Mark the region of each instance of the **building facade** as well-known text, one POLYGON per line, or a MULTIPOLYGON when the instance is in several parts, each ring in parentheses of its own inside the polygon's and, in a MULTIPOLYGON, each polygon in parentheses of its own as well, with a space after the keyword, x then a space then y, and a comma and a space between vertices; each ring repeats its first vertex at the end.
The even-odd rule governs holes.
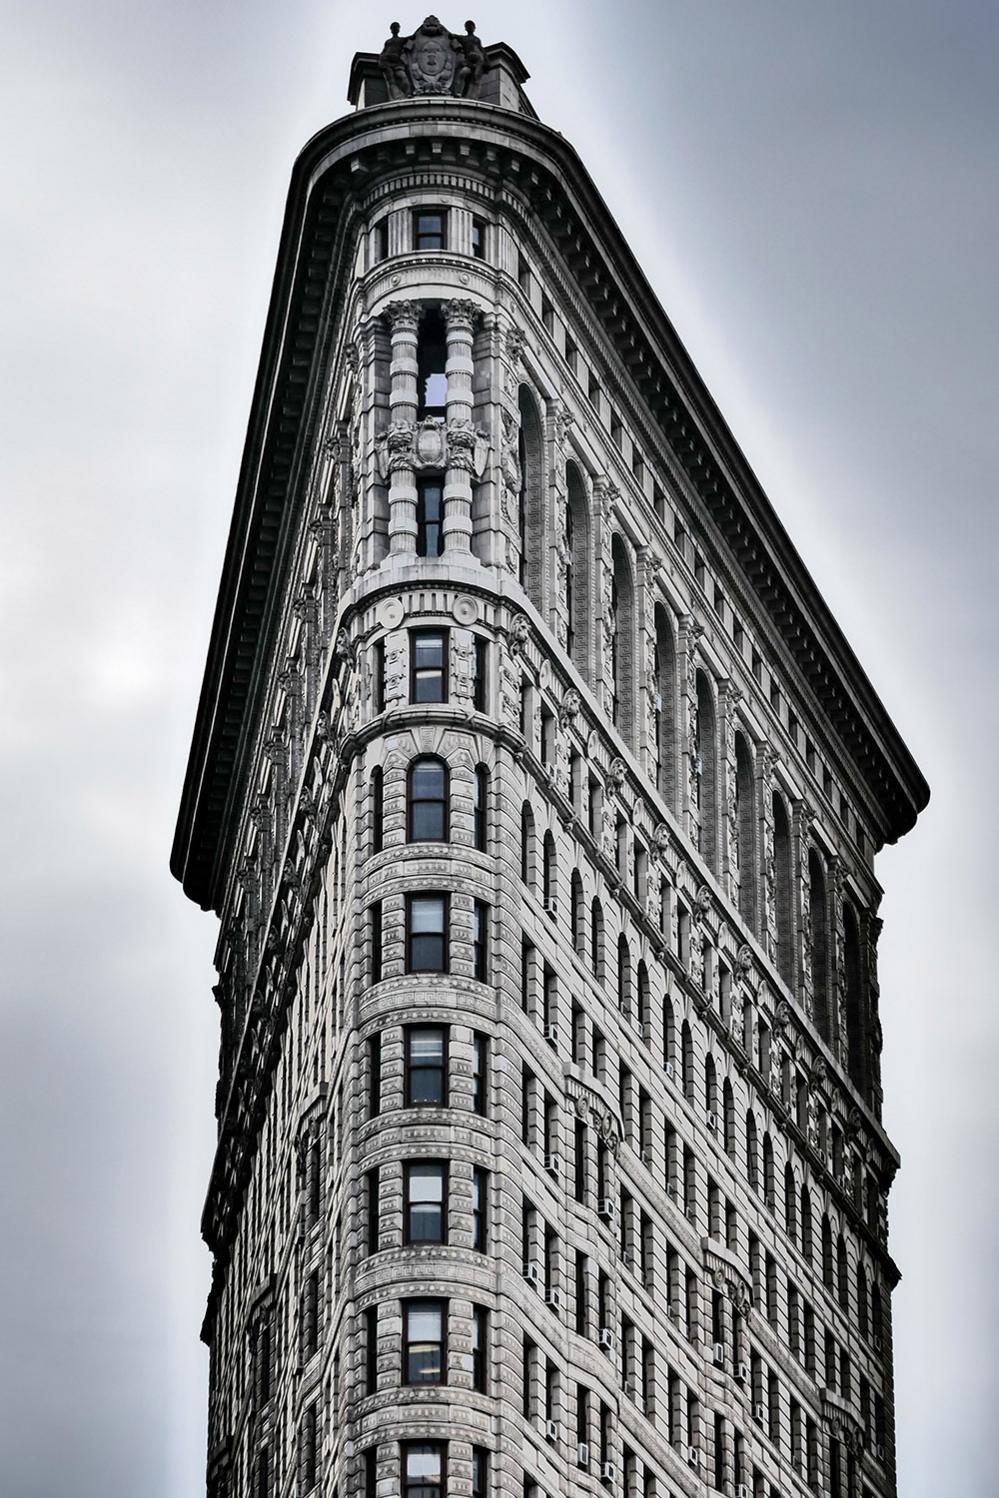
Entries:
POLYGON ((886 1498, 895 1491, 888 1193, 898 1161, 881 1125, 875 852, 908 830, 928 798, 925 783, 773 512, 577 156, 529 105, 517 56, 431 19, 353 61, 352 112, 312 139, 295 166, 172 864, 188 895, 220 918, 218 1145, 202 1224, 215 1264, 203 1335, 210 1349, 208 1491, 217 1498, 319 1493, 346 1498, 541 1498, 550 1495, 886 1498))

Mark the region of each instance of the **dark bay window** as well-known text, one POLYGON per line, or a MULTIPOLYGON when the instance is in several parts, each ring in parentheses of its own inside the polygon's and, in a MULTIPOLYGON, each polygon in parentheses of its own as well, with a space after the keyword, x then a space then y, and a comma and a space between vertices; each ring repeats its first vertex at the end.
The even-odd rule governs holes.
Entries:
POLYGON ((442 555, 444 548, 443 525, 443 480, 439 477, 422 477, 417 480, 417 556, 435 558, 442 555))
POLYGON ((371 830, 371 852, 375 854, 383 851, 384 799, 384 783, 382 767, 375 767, 372 771, 370 784, 371 830))
POLYGON ((443 420, 446 414, 448 388, 446 369, 447 354, 446 331, 443 318, 439 311, 429 309, 420 320, 417 343, 417 414, 420 421, 428 417, 443 420))
POLYGON ((471 240, 473 257, 480 259, 485 259, 485 248, 486 226, 483 220, 473 216, 472 223, 472 231, 471 240))
POLYGON ((473 1038, 473 1064, 472 1068, 473 1102, 474 1111, 481 1116, 486 1116, 488 1103, 488 1081, 489 1041, 487 1035, 477 1031, 473 1038))
POLYGON ((381 261, 388 257, 389 251, 389 223, 387 214, 376 223, 374 233, 374 259, 376 263, 381 261))
POLYGON ((480 851, 486 851, 487 843, 487 830, 489 771, 484 765, 478 765, 475 771, 473 797, 474 841, 475 848, 480 851))
POLYGON ((444 894, 415 894, 406 896, 407 934, 407 971, 411 973, 447 971, 447 937, 448 897, 444 894))
POLYGON ((473 1389, 478 1392, 487 1393, 489 1326, 489 1313, 486 1308, 477 1306, 473 1308, 472 1335, 472 1355, 473 1389))
POLYGON ((377 1386, 378 1326, 378 1310, 376 1305, 366 1309, 364 1313, 365 1335, 365 1393, 370 1394, 376 1392, 377 1386))
POLYGON ((385 639, 379 639, 372 645, 372 687, 373 695, 372 710, 374 714, 379 714, 385 710, 385 639))
POLYGON ((408 839, 412 841, 446 841, 448 836, 448 769, 442 761, 433 757, 423 757, 413 761, 409 767, 407 793, 408 839))
POLYGON ((447 1170, 446 1161, 412 1161, 404 1165, 404 1226, 406 1243, 412 1245, 444 1243, 446 1234, 446 1192, 447 1170))
POLYGON ((380 1112, 381 1098, 381 1068, 382 1056, 381 1033, 375 1033, 369 1037, 367 1044, 368 1058, 368 1113, 370 1118, 376 1117, 380 1112))
POLYGON ((478 981, 486 982, 488 978, 488 948, 489 906, 483 901, 475 900, 473 911, 473 975, 478 981))
POLYGON ((380 1247, 380 1212, 379 1167, 373 1167, 366 1174, 367 1253, 371 1255, 377 1253, 380 1247))
POLYGON ((414 210, 414 249, 418 251, 446 249, 447 229, 447 210, 440 208, 414 210))
POLYGON ((405 1106, 447 1106, 447 1028, 442 1026, 413 1026, 407 1028, 405 1042, 405 1106))
POLYGON ((411 700, 415 703, 438 703, 447 701, 447 630, 415 630, 411 635, 411 700))
POLYGON ((483 636, 476 636, 474 642, 473 704, 474 710, 483 712, 487 711, 488 659, 489 643, 483 636))
POLYGON ((409 1300, 404 1303, 403 1379, 405 1384, 441 1384, 445 1382, 445 1340, 446 1302, 438 1300, 409 1300))
POLYGON ((370 964, 371 980, 372 984, 380 982, 382 977, 382 901, 377 901, 370 908, 371 959, 370 964))
POLYGON ((444 1498, 446 1487, 446 1442, 405 1442, 402 1446, 402 1498, 444 1498))
POLYGON ((489 1464, 489 1453, 486 1448, 475 1445, 472 1449, 472 1493, 471 1498, 486 1498, 488 1490, 489 1464))
POLYGON ((474 1251, 485 1252, 487 1247, 488 1215, 489 1172, 477 1166, 473 1171, 472 1186, 472 1247, 474 1251))

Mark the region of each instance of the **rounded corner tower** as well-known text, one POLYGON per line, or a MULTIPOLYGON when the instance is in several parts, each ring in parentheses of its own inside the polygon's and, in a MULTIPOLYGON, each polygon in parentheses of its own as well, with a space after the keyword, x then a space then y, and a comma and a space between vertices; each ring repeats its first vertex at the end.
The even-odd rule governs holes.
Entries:
POLYGON ((928 798, 924 782, 571 146, 536 119, 516 53, 429 19, 352 63, 353 112, 313 137, 295 164, 172 863, 187 895, 220 917, 218 1144, 202 1225, 215 1265, 203 1335, 211 1350, 208 1491, 215 1498, 519 1498, 549 1495, 889 1498, 895 1491, 887 1195, 898 1160, 880 1124, 876 850, 908 830, 928 798))

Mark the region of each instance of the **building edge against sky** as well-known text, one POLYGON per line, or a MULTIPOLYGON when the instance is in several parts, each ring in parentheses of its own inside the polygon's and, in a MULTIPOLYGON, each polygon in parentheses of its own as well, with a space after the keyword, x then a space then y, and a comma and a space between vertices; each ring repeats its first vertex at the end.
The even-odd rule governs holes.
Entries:
POLYGON ((189 897, 218 914, 219 1140, 202 1224, 215 1264, 203 1334, 211 1349, 208 1486, 213 1494, 497 1495, 592 1490, 655 1498, 718 1489, 734 1498, 895 1492, 887 1197, 898 1159, 881 1127, 875 851, 910 829, 928 797, 926 786, 570 145, 534 116, 517 54, 429 20, 352 65, 349 115, 316 135, 295 165, 172 863, 189 897))

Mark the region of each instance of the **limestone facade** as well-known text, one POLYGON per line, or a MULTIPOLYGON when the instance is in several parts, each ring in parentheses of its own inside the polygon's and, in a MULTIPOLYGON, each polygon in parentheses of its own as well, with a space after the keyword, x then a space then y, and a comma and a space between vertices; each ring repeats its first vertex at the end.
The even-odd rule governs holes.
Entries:
POLYGON ((218 913, 219 1143, 203 1221, 215 1268, 203 1334, 211 1352, 208 1493, 495 1498, 581 1493, 667 1498, 718 1491, 732 1498, 894 1494, 891 1301, 886 1202, 898 1159, 881 1126, 875 851, 907 830, 927 797, 921 778, 798 561, 570 147, 533 117, 515 55, 492 47, 478 97, 379 95, 377 59, 355 62, 355 114, 316 136, 297 165, 173 865, 190 895, 218 913))

